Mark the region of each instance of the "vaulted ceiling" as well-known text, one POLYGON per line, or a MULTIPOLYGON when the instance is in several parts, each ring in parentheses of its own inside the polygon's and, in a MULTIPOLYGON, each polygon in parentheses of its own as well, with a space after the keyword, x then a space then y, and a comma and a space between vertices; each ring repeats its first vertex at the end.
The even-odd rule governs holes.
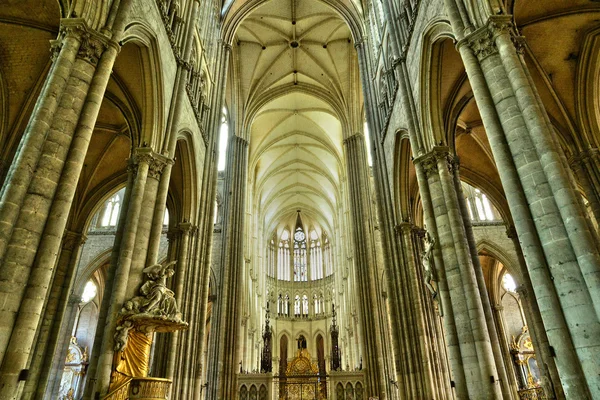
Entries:
POLYGON ((249 140, 249 174, 253 206, 261 215, 265 235, 270 235, 277 226, 281 227, 297 209, 330 232, 336 224, 336 220, 342 200, 342 185, 344 174, 343 137, 348 128, 351 115, 358 113, 362 101, 358 84, 357 59, 350 32, 346 23, 336 12, 321 2, 314 0, 273 0, 259 7, 246 17, 238 29, 234 43, 234 55, 237 114, 243 124, 238 127, 249 140))

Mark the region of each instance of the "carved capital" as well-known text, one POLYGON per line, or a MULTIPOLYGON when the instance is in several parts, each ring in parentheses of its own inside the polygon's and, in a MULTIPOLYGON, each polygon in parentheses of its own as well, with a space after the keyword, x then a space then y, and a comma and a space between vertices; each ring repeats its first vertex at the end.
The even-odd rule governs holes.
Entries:
POLYGON ((425 175, 427 179, 431 176, 437 175, 437 163, 435 158, 431 152, 420 156, 414 159, 414 163, 417 168, 420 166, 421 167, 425 175))
POLYGON ((69 296, 68 301, 69 304, 74 305, 81 303, 81 296, 77 295, 76 295, 73 293, 72 292, 69 296))
POLYGON ((152 162, 149 163, 149 165, 148 176, 155 179, 160 179, 160 175, 161 176, 164 169, 168 163, 163 157, 159 158, 153 158, 152 162))
POLYGON ((395 233, 398 235, 401 235, 406 233, 410 233, 415 227, 412 223, 408 222, 402 222, 394 226, 395 233))
POLYGON ((150 164, 152 162, 153 156, 153 152, 151 148, 149 147, 142 147, 136 149, 133 157, 132 162, 137 165, 141 164, 142 163, 150 164))
POLYGON ((362 37, 355 41, 354 46, 357 50, 359 49, 366 43, 367 39, 364 37, 362 37))
POLYGON ((516 228, 512 225, 506 227, 506 233, 508 238, 512 239, 516 239, 518 238, 516 230, 516 228))
POLYGON ((97 65, 100 58, 107 46, 106 41, 99 37, 88 32, 81 37, 81 42, 80 46, 77 57, 95 66, 97 65))
POLYGON ((139 164, 144 163, 148 165, 148 176, 152 178, 159 179, 166 165, 174 163, 174 161, 160 154, 153 152, 151 148, 147 147, 137 148, 133 158, 133 163, 139 166, 139 164))
POLYGON ((183 233, 185 233, 189 234, 194 228, 194 227, 191 223, 187 222, 182 222, 178 224, 178 226, 179 230, 183 233))
POLYGON ((182 232, 178 229, 171 229, 166 232, 168 242, 171 243, 175 240, 179 238, 182 232))
POLYGON ((350 143, 354 143, 360 141, 364 141, 364 135, 361 133, 356 133, 352 135, 345 139, 344 138, 343 144, 346 145, 350 143))
POLYGON ((517 285, 515 289, 515 292, 520 295, 519 296, 523 298, 527 298, 528 291, 527 290, 524 286, 525 285, 517 285))
POLYGON ((568 160, 569 165, 574 169, 582 168, 585 164, 585 163, 599 158, 600 154, 598 148, 589 148, 578 153, 570 157, 568 160))
POLYGON ((489 17, 487 24, 487 28, 492 34, 494 38, 500 35, 508 33, 512 33, 513 26, 512 21, 512 17, 509 15, 495 15, 489 17))
POLYGON ((63 246, 62 244, 63 249, 71 251, 75 250, 78 247, 84 244, 87 237, 81 233, 70 231, 67 230, 63 237, 63 246))
MULTIPOLYGON (((67 37, 74 37, 78 39, 80 43, 78 51, 77 57, 95 66, 98 62, 104 50, 108 47, 109 39, 105 36, 89 28, 84 20, 79 18, 68 18, 61 20, 61 26, 58 41, 62 41, 67 37)), ((55 49, 58 46, 54 43, 52 43, 55 49)))
POLYGON ((496 43, 496 38, 501 35, 506 34, 510 34, 518 52, 522 49, 523 42, 523 38, 517 35, 513 31, 513 25, 511 19, 513 17, 506 15, 496 15, 490 17, 486 25, 476 30, 472 33, 468 35, 457 44, 457 48, 465 44, 469 46, 473 51, 476 57, 481 61, 494 54, 497 54, 498 50, 496 43))
POLYGON ((178 65, 179 66, 183 68, 184 70, 191 71, 193 70, 193 66, 190 62, 183 59, 184 58, 179 55, 176 55, 176 61, 178 65))
POLYGON ((429 152, 414 159, 414 165, 421 165, 426 176, 428 178, 438 173, 440 166, 440 160, 443 160, 450 173, 453 173, 453 169, 455 168, 455 162, 454 158, 450 153, 449 148, 445 146, 436 146, 429 152))
POLYGON ((218 42, 223 49, 228 52, 230 52, 232 49, 232 45, 226 42, 221 39, 219 39, 218 42))
POLYGON ((63 43, 61 39, 57 39, 55 40, 51 40, 50 43, 50 53, 51 53, 50 57, 52 62, 55 62, 59 55, 62 48, 63 43))

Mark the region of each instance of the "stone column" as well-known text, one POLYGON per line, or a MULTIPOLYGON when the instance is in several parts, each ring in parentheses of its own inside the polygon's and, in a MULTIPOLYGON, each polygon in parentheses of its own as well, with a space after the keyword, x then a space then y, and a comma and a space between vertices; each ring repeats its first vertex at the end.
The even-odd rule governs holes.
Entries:
POLYGON ((0 192, 0 261, 4 255, 12 234, 14 225, 18 217, 41 154, 47 134, 51 126, 68 83, 73 73, 75 63, 80 57, 80 46, 84 53, 86 46, 82 46, 83 39, 82 35, 86 34, 86 29, 81 20, 63 20, 58 38, 52 42, 53 62, 44 85, 39 96, 12 163, 0 192))
MULTIPOLYGON (((19 171, 14 171, 15 176, 9 175, 5 192, 6 198, 1 201, 9 209, 7 214, 0 215, 0 224, 10 224, 9 230, 0 232, 0 256, 3 256, 0 265, 0 319, 4 321, 0 328, 0 356, 3 360, 3 368, 0 393, 6 396, 13 396, 9 392, 15 388, 19 371, 25 368, 36 331, 48 284, 52 273, 70 206, 69 193, 63 198, 60 192, 55 200, 58 185, 76 184, 82 164, 82 157, 74 156, 75 148, 69 156, 69 151, 84 103, 89 107, 91 99, 86 97, 94 78, 99 79, 95 74, 98 58, 104 49, 106 38, 86 31, 81 24, 70 28, 78 38, 74 41, 81 41, 71 74, 67 77, 66 87, 47 130, 36 161, 23 166, 36 172, 24 174, 28 176, 27 182, 19 182, 19 171), (13 185, 28 185, 16 206, 10 199, 13 192, 20 191, 22 187, 12 189, 13 185), (53 202, 60 210, 58 214, 46 225, 53 202), (47 244, 41 253, 37 250, 43 235, 47 244), (61 205, 60 201, 68 202, 67 213, 61 205), (8 242, 3 253, 4 239, 8 242), (75 173, 71 175, 71 166, 75 173), (52 234, 52 238, 44 237, 52 234)), ((71 39, 65 39, 66 46, 71 39)), ((93 102, 100 102, 94 97, 93 102)))
POLYGON ((62 246, 52 282, 52 286, 45 308, 29 369, 29 376, 23 392, 23 399, 42 397, 52 386, 52 380, 58 373, 62 374, 70 336, 70 331, 62 329, 66 321, 68 304, 81 253, 81 249, 87 237, 79 232, 67 231, 63 237, 62 246), (62 361, 59 365, 52 360, 57 358, 62 361), (65 357, 55 357, 55 353, 59 353, 65 357))
POLYGON ((145 189, 150 165, 154 161, 152 149, 147 148, 138 148, 134 155, 134 167, 136 171, 128 207, 123 233, 119 247, 119 254, 115 265, 110 267, 114 270, 113 286, 107 285, 104 295, 101 310, 107 309, 106 315, 100 314, 98 324, 99 328, 96 337, 88 371, 88 384, 83 398, 91 400, 95 397, 94 393, 104 394, 108 392, 113 359, 114 340, 113 336, 116 330, 117 316, 125 300, 131 265, 136 242, 136 235, 144 198, 145 189))
MULTIPOLYGON (((178 254, 177 273, 174 279, 174 290, 177 304, 178 304, 181 310, 184 310, 183 303, 184 283, 186 278, 190 276, 188 261, 190 232, 192 228, 191 223, 181 223, 178 225, 181 234, 180 239, 180 246, 178 250, 178 254)), ((169 340, 166 370, 166 378, 169 379, 174 380, 175 365, 177 358, 177 349, 179 341, 180 333, 178 330, 170 334, 170 340, 169 340)))
POLYGON ((551 127, 547 124, 547 116, 512 41, 505 17, 496 16, 491 18, 488 24, 459 42, 458 47, 478 104, 515 224, 550 343, 557 355, 557 364, 567 397, 590 398, 589 390, 594 390, 592 394, 600 394, 600 368, 590 355, 600 350, 600 326, 596 310, 600 308, 598 284, 599 268, 598 253, 579 201, 574 192, 551 127))
POLYGON ((564 398, 564 392, 560 383, 560 379, 555 360, 550 353, 550 347, 538 305, 535 299, 531 297, 531 293, 534 293, 529 275, 515 228, 511 226, 507 228, 507 235, 513 242, 519 265, 519 280, 521 283, 518 290, 525 314, 528 326, 536 354, 536 358, 540 369, 542 386, 548 398, 564 398))
MULTIPOLYGON (((198 251, 193 251, 189 263, 192 267, 193 272, 188 281, 188 285, 185 291, 185 304, 189 322, 193 329, 187 330, 187 335, 181 346, 181 352, 191 355, 182 361, 180 367, 181 399, 189 398, 193 390, 196 362, 195 346, 198 339, 197 334, 202 324, 198 319, 198 310, 200 305, 198 301, 200 294, 201 288, 199 283, 201 279, 201 270, 197 267, 199 264, 198 251)), ((193 230, 192 234, 193 242, 196 248, 200 246, 201 241, 197 231, 193 230)))
POLYGON ((217 293, 218 297, 211 331, 211 335, 214 339, 209 363, 208 392, 206 398, 210 400, 233 398, 237 392, 237 369, 239 361, 239 348, 238 344, 240 327, 240 286, 242 279, 242 270, 244 265, 243 242, 244 222, 247 174, 248 143, 245 139, 234 135, 230 140, 227 161, 227 186, 225 191, 226 195, 224 207, 223 234, 224 240, 220 267, 221 271, 221 279, 218 285, 217 293))
MULTIPOLYGON (((450 293, 445 265, 445 260, 442 256, 442 246, 438 239, 438 243, 433 247, 433 256, 439 287, 438 294, 439 308, 443 317, 444 331, 446 344, 448 351, 449 362, 451 367, 451 386, 454 387, 454 391, 457 398, 468 398, 467 386, 465 374, 459 342, 459 336, 456 324, 455 307, 450 300, 450 293)), ((422 163, 415 159, 415 168, 423 207, 424 221, 426 226, 432 237, 439 238, 437 231, 436 218, 434 211, 433 195, 428 182, 428 175, 432 174, 431 168, 426 168, 422 163)))
POLYGON ((163 172, 166 166, 172 163, 172 160, 152 151, 150 155, 152 159, 149 165, 148 173, 142 205, 142 210, 148 211, 141 214, 137 225, 135 247, 133 254, 126 295, 127 300, 135 296, 144 279, 143 270, 146 266, 157 263, 158 252, 162 230, 162 225, 165 206, 157 204, 157 193, 159 188, 159 184, 163 177, 163 172), (157 235, 151 235, 156 216, 160 219, 160 229, 157 235), (154 252, 152 255, 153 259, 149 259, 148 248, 153 246, 154 252), (156 215, 155 210, 156 206, 162 211, 160 216, 156 215))
POLYGON ((458 157, 453 157, 450 163, 453 173, 453 178, 460 212, 464 226, 470 255, 484 312, 487 329, 490 337, 490 344, 491 344, 502 391, 502 394, 505 399, 517 398, 518 394, 516 393, 517 385, 513 375, 507 375, 507 368, 506 361, 511 362, 510 358, 506 358, 507 354, 503 354, 498 336, 498 331, 495 323, 488 293, 477 249, 471 221, 462 187, 459 170, 460 164, 458 157))
MULTIPOLYGON (((431 221, 435 226, 436 231, 432 232, 442 250, 443 265, 445 277, 439 276, 441 293, 446 290, 442 285, 448 284, 449 298, 442 297, 442 305, 445 311, 446 301, 450 302, 453 310, 460 350, 461 362, 453 361, 453 371, 457 369, 456 373, 464 369, 469 397, 499 398, 500 392, 497 382, 498 378, 478 288, 468 248, 468 244, 455 190, 453 178, 448 169, 447 148, 436 148, 431 152, 415 160, 420 189, 427 186, 430 191, 435 220, 431 221)), ((434 228, 428 222, 427 229, 434 228)), ((450 322, 447 317, 443 319, 445 323, 450 322)), ((450 347, 451 355, 454 350, 450 347)))
MULTIPOLYGON (((231 50, 231 46, 226 43, 220 42, 218 48, 218 53, 216 57, 215 76, 221 77, 220 83, 211 94, 211 104, 213 104, 208 124, 209 138, 203 171, 203 189, 201 193, 200 203, 202 208, 200 213, 203 217, 199 225, 199 236, 205 245, 199 246, 198 262, 196 267, 200 274, 198 318, 199 323, 197 336, 199 343, 194 391, 195 398, 200 398, 202 391, 206 392, 208 382, 202 383, 203 376, 209 377, 208 373, 204 374, 205 368, 203 361, 207 352, 206 345, 206 316, 208 311, 210 278, 212 269, 211 262, 211 246, 205 244, 212 244, 214 226, 213 221, 217 179, 218 175, 217 166, 217 143, 221 122, 221 111, 224 100, 227 71, 231 50)), ((214 326, 214 313, 210 324, 214 326)))
POLYGON ((444 340, 441 316, 443 312, 442 304, 440 302, 441 294, 438 294, 435 299, 425 285, 425 272, 422 264, 423 244, 423 240, 426 233, 423 229, 411 225, 410 234, 410 238, 405 236, 405 241, 410 241, 411 245, 407 244, 406 248, 412 250, 414 259, 419 261, 419 266, 416 270, 418 282, 423 288, 421 292, 422 301, 426 326, 426 332, 429 336, 431 345, 427 349, 433 364, 432 366, 434 377, 431 378, 435 389, 434 396, 441 399, 446 398, 451 399, 453 396, 451 385, 451 375, 446 347, 444 340))
POLYGON ((378 294, 376 270, 375 245, 373 235, 373 218, 370 208, 368 169, 364 135, 357 133, 344 140, 348 177, 348 185, 352 215, 352 226, 357 287, 359 293, 360 313, 364 347, 363 362, 366 370, 365 379, 365 390, 367 396, 378 396, 382 399, 388 399, 387 381, 384 373, 385 367, 382 338, 383 327, 378 317, 380 298, 378 294))
POLYGON ((569 161, 571 166, 583 189, 590 206, 591 211, 596 223, 595 227, 597 230, 600 223, 600 151, 596 148, 590 148, 575 155, 569 161))
POLYGON ((37 397, 40 391, 44 389, 43 397, 38 397, 47 400, 55 400, 59 391, 66 358, 72 335, 72 331, 79 313, 79 306, 81 303, 81 296, 74 295, 71 291, 66 300, 64 315, 62 319, 62 323, 59 328, 55 347, 56 353, 51 355, 48 349, 48 355, 53 356, 50 360, 49 371, 42 371, 49 375, 45 386, 39 385, 37 397))
MULTIPOLYGON (((452 398, 449 376, 444 369, 443 349, 440 349, 435 339, 441 332, 436 329, 436 325, 429 326, 427 319, 439 317, 432 307, 427 307, 427 302, 432 303, 431 299, 427 299, 430 295, 425 286, 420 257, 416 257, 421 253, 415 250, 413 238, 415 227, 409 223, 401 223, 398 227, 398 232, 403 255, 403 272, 407 276, 402 280, 406 283, 401 285, 401 291, 409 296, 404 299, 405 309, 413 312, 414 324, 410 327, 412 331, 411 345, 417 349, 414 357, 420 374, 419 378, 423 392, 428 391, 431 397, 440 398, 452 398)), ((404 313, 400 313, 396 318, 401 318, 404 313)))

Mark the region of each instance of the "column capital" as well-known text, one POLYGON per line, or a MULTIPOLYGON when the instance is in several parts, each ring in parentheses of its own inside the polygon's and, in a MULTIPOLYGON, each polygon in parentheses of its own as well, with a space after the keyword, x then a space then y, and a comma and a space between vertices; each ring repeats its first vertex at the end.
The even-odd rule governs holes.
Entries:
POLYGON ((510 34, 517 50, 521 49, 523 44, 523 38, 513 32, 512 16, 508 15, 495 15, 490 16, 486 24, 480 28, 467 35, 456 44, 457 49, 465 45, 471 48, 476 57, 481 61, 490 56, 498 53, 498 49, 495 42, 496 37, 505 34, 510 34))
POLYGON ((525 287, 524 285, 518 285, 515 290, 519 295, 519 297, 523 299, 527 299, 528 297, 528 291, 525 287))
POLYGON ((133 162, 134 166, 144 163, 148 164, 149 169, 148 172, 149 177, 159 179, 164 169, 167 164, 173 164, 174 160, 163 155, 153 151, 151 147, 141 147, 134 150, 133 162))
POLYGON ((242 137, 237 135, 233 135, 231 139, 233 143, 231 144, 241 144, 244 148, 248 147, 249 143, 246 139, 242 137))
POLYGON ((394 229, 397 235, 400 235, 404 233, 408 233, 414 230, 418 229, 413 223, 405 221, 402 222, 394 226, 394 229))
POLYGON ((446 146, 435 146, 428 152, 424 154, 418 156, 414 158, 413 162, 415 166, 421 165, 424 171, 426 176, 428 177, 438 172, 438 161, 441 159, 445 159, 448 164, 449 170, 451 171, 452 166, 451 164, 452 156, 448 147, 446 146))
POLYGON ((517 239, 518 237, 516 229, 514 225, 510 225, 506 227, 506 234, 508 238, 513 239, 517 239))
POLYGON ((364 141, 364 136, 362 133, 358 132, 358 133, 353 134, 343 140, 343 144, 346 145, 349 143, 354 142, 360 140, 364 141))
POLYGON ((190 233, 195 227, 195 226, 188 222, 182 222, 177 225, 177 226, 180 231, 181 232, 185 234, 186 233, 190 233))
POLYGON ((232 45, 229 43, 221 39, 219 39, 218 42, 222 48, 226 51, 230 52, 232 49, 232 45))
POLYGON ((81 233, 68 230, 66 230, 63 236, 63 243, 62 247, 67 250, 71 250, 71 251, 84 244, 87 238, 87 236, 81 233))
POLYGON ((580 152, 569 157, 568 161, 569 165, 573 168, 580 168, 583 166, 584 162, 599 157, 600 153, 599 148, 588 148, 580 152))
POLYGON ((55 51, 61 47, 57 42, 61 42, 68 37, 73 37, 79 40, 80 44, 77 57, 95 66, 98 62, 101 55, 108 46, 110 41, 108 37, 88 27, 84 19, 80 18, 63 18, 61 24, 58 39, 51 42, 51 48, 53 52, 53 57, 55 57, 55 51))
POLYGON ((355 41, 354 46, 357 49, 359 49, 364 45, 367 40, 365 37, 360 37, 355 41))
POLYGON ((72 292, 71 293, 68 299, 68 303, 72 305, 78 305, 80 302, 81 304, 81 296, 77 295, 72 292))
POLYGON ((194 69, 193 64, 190 62, 184 59, 181 55, 178 54, 177 53, 175 57, 177 65, 181 67, 183 69, 187 71, 193 71, 194 69))
POLYGON ((166 236, 167 234, 167 240, 170 242, 180 237, 182 231, 176 228, 175 229, 171 229, 167 231, 166 236))

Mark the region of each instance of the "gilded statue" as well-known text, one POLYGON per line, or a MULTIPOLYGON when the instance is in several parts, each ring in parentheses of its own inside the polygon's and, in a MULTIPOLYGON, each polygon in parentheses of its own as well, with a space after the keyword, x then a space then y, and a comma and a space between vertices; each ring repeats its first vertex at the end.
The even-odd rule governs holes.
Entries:
POLYGON ((174 292, 167 287, 167 279, 174 275, 174 267, 176 260, 162 264, 155 264, 142 269, 147 278, 139 290, 139 295, 126 302, 120 312, 119 318, 114 337, 114 351, 113 372, 111 382, 111 388, 117 387, 123 381, 132 377, 145 377, 148 372, 150 351, 154 332, 170 332, 188 328, 188 324, 183 321, 176 302, 174 292))

